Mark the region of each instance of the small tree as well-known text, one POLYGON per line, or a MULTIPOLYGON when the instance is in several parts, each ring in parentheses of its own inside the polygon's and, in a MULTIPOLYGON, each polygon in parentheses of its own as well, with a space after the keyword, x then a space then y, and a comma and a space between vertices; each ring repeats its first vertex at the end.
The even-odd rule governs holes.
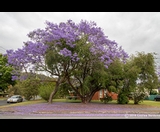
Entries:
POLYGON ((128 59, 126 64, 124 64, 124 71, 123 88, 123 93, 127 96, 132 93, 133 96, 132 97, 134 101, 134 104, 136 104, 140 103, 144 99, 146 95, 146 91, 149 90, 150 92, 150 90, 158 88, 159 83, 158 82, 158 76, 156 72, 155 57, 155 53, 149 53, 145 54, 144 52, 137 52, 137 54, 135 55, 131 55, 129 59, 128 59))
POLYGON ((22 94, 25 98, 27 100, 35 99, 35 98, 39 93, 38 88, 39 90, 40 83, 37 83, 39 82, 35 79, 26 79, 28 80, 24 80, 22 83, 22 94))
POLYGON ((129 100, 128 95, 127 97, 127 92, 123 90, 121 90, 118 95, 117 103, 120 104, 128 104, 129 100))
POLYGON ((144 91, 142 91, 144 90, 138 87, 137 86, 134 90, 134 92, 132 92, 132 96, 134 103, 134 104, 138 104, 142 102, 143 102, 143 100, 149 95, 144 91))
MULTIPOLYGON (((59 89, 56 94, 56 97, 59 98, 67 98, 65 97, 69 96, 69 91, 72 91, 72 89, 68 83, 62 83, 59 88, 59 89)), ((74 94, 76 93, 72 93, 74 94)), ((77 95, 75 95, 75 96, 76 96, 77 95)))
POLYGON ((47 83, 42 83, 39 88, 39 94, 42 98, 43 99, 47 101, 48 103, 50 95, 50 94, 55 88, 55 83, 51 82, 53 83, 49 82, 45 82, 47 83))
POLYGON ((11 86, 9 85, 13 86, 17 83, 16 82, 15 80, 12 80, 12 71, 14 70, 12 66, 7 64, 8 60, 7 56, 2 54, 0 54, 0 89, 2 92, 6 92, 8 90, 8 86, 11 86))
POLYGON ((13 86, 9 88, 7 92, 8 92, 8 96, 17 95, 15 94, 19 95, 23 95, 22 92, 23 94, 22 86, 22 82, 21 81, 17 81, 17 83, 13 86))

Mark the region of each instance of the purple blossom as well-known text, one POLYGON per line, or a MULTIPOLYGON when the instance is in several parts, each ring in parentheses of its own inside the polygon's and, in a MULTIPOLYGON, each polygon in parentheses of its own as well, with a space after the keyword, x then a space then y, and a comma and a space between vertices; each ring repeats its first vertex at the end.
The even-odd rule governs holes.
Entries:
POLYGON ((21 75, 20 77, 20 81, 26 80, 28 77, 27 75, 21 75))
POLYGON ((19 78, 19 77, 14 75, 12 77, 12 81, 20 79, 19 78))
MULTIPOLYGON (((58 24, 47 21, 45 23, 47 28, 43 29, 38 29, 33 31, 28 34, 30 41, 25 42, 23 47, 21 48, 23 49, 17 49, 16 51, 10 50, 7 51, 8 59, 8 63, 11 64, 17 68, 26 71, 28 71, 29 68, 33 69, 34 68, 38 68, 42 70, 46 70, 45 57, 46 52, 50 48, 52 48, 57 55, 60 55, 65 58, 70 59, 70 61, 75 62, 79 61, 82 56, 80 56, 78 48, 78 43, 81 42, 83 46, 90 44, 90 51, 92 55, 97 56, 98 56, 101 61, 103 62, 106 67, 107 68, 114 59, 118 57, 120 59, 125 62, 126 58, 128 58, 128 54, 121 48, 123 47, 118 47, 118 45, 115 41, 109 40, 107 36, 106 37, 102 29, 103 28, 98 27, 95 22, 91 21, 90 22, 83 20, 82 20, 77 24, 72 21, 73 20, 69 20, 66 22, 62 22, 58 24)), ((60 61, 59 66, 62 60, 58 60, 60 61)))
POLYGON ((11 64, 17 68, 23 70, 28 71, 26 70, 30 67, 34 67, 33 64, 36 63, 36 66, 39 62, 40 64, 41 65, 44 60, 44 55, 48 47, 47 45, 42 45, 44 44, 37 42, 39 43, 34 43, 30 41, 28 41, 28 42, 24 44, 26 45, 21 48, 23 49, 19 49, 15 51, 11 50, 7 50, 8 59, 8 63, 11 64))
POLYGON ((1 109, 1 115, 2 117, 6 115, 12 116, 16 116, 15 117, 19 115, 24 116, 33 116, 54 117, 91 117, 89 118, 98 117, 122 117, 127 118, 135 116, 137 116, 137 118, 142 117, 143 119, 144 115, 151 115, 147 117, 151 118, 153 114, 153 116, 157 116, 159 115, 159 111, 160 109, 156 107, 143 105, 135 105, 131 104, 123 105, 117 104, 119 105, 114 104, 94 103, 87 104, 77 103, 73 103, 55 102, 52 104, 43 103, 33 104, 28 105, 14 106, 8 107, 1 109))
POLYGON ((60 53, 66 57, 69 57, 67 56, 71 57, 72 55, 71 51, 65 48, 62 50, 60 50, 60 53))
POLYGON ((88 40, 86 42, 92 43, 93 45, 90 49, 93 54, 96 55, 101 52, 102 53, 100 57, 104 62, 106 64, 110 64, 111 60, 112 60, 117 57, 119 58, 123 58, 124 61, 128 56, 121 47, 118 47, 118 44, 114 41, 109 40, 107 36, 105 36, 103 30, 99 27, 97 27, 96 23, 92 21, 89 22, 85 20, 81 20, 79 24, 75 24, 72 20, 68 20, 66 23, 62 22, 59 25, 57 24, 52 23, 48 21, 46 21, 46 26, 45 30, 41 30, 39 29, 36 31, 30 32, 30 34, 28 36, 33 40, 44 42, 53 42, 53 40, 55 44, 63 46, 62 45, 61 40, 65 40, 66 46, 64 47, 60 50, 60 54, 64 55, 66 57, 70 57, 72 61, 73 60, 78 60, 76 59, 72 59, 76 57, 72 57, 73 54, 70 48, 75 48, 76 44, 75 42, 80 39, 84 37, 84 36, 88 36, 88 40), (68 48, 66 47, 69 46, 68 48), (104 57, 106 56, 107 58, 104 57))

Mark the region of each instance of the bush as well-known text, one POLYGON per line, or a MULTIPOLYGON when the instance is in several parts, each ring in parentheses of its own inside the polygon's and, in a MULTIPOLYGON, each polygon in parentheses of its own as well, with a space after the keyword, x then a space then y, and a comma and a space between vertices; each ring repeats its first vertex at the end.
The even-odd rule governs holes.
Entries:
POLYGON ((109 102, 110 101, 112 101, 112 97, 107 94, 106 94, 104 98, 100 98, 101 102, 104 102, 105 104, 109 102))
POLYGON ((119 93, 117 101, 118 104, 128 104, 129 100, 129 99, 126 94, 122 93, 119 93))
POLYGON ((53 91, 55 87, 55 83, 51 82, 53 83, 46 83, 40 86, 39 90, 39 94, 42 98, 43 99, 47 101, 48 103, 50 95, 52 91, 53 91))
POLYGON ((147 96, 148 98, 148 93, 146 92, 142 89, 136 88, 138 89, 134 89, 136 90, 132 92, 132 97, 134 101, 134 104, 138 104, 142 102, 147 96))
POLYGON ((21 82, 21 85, 22 89, 21 87, 22 93, 22 94, 26 100, 31 100, 32 98, 36 98, 34 97, 38 95, 38 91, 40 84, 38 80, 34 79, 28 79, 26 80, 25 80, 21 82))
POLYGON ((143 101, 144 98, 145 100, 146 94, 142 92, 143 93, 139 92, 140 93, 135 92, 133 96, 134 104, 138 104, 143 101))

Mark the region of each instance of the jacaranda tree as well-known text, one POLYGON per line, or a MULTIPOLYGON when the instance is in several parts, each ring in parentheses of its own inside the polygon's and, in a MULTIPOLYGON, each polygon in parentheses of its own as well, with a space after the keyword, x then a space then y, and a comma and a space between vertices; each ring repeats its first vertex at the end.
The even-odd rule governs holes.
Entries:
POLYGON ((71 19, 66 22, 62 22, 58 24, 46 21, 46 29, 38 29, 33 31, 28 34, 30 41, 25 42, 22 48, 15 51, 11 50, 7 50, 8 59, 8 63, 13 65, 17 70, 14 75, 13 79, 17 79, 18 71, 33 72, 45 72, 50 74, 50 76, 56 78, 56 83, 54 91, 50 95, 49 103, 52 103, 52 98, 56 93, 59 87, 62 83, 67 82, 80 96, 83 103, 88 102, 86 99, 86 94, 85 92, 89 87, 92 81, 89 82, 90 77, 94 77, 93 83, 97 84, 93 87, 96 88, 101 82, 101 73, 100 69, 105 70, 102 68, 107 68, 112 62, 115 58, 119 58, 121 61, 125 61, 128 56, 126 52, 114 41, 109 40, 107 36, 106 36, 101 28, 97 26, 95 22, 82 20, 77 24, 72 21, 71 19), (98 82, 96 82, 96 76, 99 77, 98 82), (77 90, 80 89, 81 93, 77 90))

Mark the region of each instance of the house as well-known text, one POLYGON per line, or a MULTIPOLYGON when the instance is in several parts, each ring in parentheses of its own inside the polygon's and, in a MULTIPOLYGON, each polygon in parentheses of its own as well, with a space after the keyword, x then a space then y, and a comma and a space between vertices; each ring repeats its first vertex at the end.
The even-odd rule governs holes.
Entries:
POLYGON ((92 100, 100 100, 100 99, 105 97, 106 93, 108 96, 111 96, 113 100, 117 100, 118 96, 118 94, 113 92, 109 92, 109 91, 105 89, 102 89, 100 90, 94 94, 94 97, 93 95, 92 100))
MULTIPOLYGON (((100 100, 100 99, 105 97, 106 93, 109 97, 110 95, 113 100, 117 100, 118 96, 118 94, 113 92, 109 92, 109 91, 105 89, 102 89, 100 90, 94 94, 94 97, 93 95, 92 100, 100 100)), ((68 89, 69 95, 68 97, 67 95, 67 99, 80 99, 79 96, 76 95, 74 91, 69 91, 68 89)))

